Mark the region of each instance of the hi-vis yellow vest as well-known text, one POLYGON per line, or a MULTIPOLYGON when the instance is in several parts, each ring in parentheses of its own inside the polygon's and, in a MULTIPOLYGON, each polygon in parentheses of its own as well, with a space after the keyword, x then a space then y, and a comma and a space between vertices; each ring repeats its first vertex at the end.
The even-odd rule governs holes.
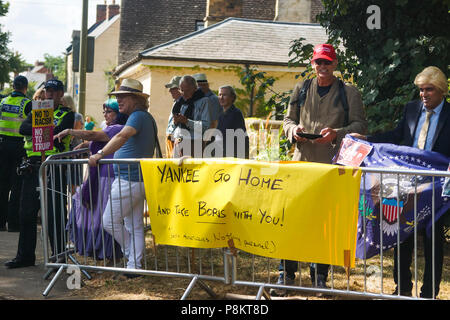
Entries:
MULTIPOLYGON (((66 114, 69 113, 69 110, 60 110, 65 107, 59 105, 57 109, 54 110, 53 114, 54 122, 54 126, 58 126, 61 122, 66 114)), ((72 136, 68 135, 62 139, 64 147, 64 151, 60 151, 54 146, 52 150, 45 151, 45 155, 47 156, 61 152, 65 152, 70 150, 70 142, 72 136)), ((33 152, 32 136, 25 136, 25 142, 24 147, 27 153, 27 157, 37 156, 41 156, 41 152, 33 152)))
POLYGON ((26 118, 25 109, 25 105, 31 100, 23 96, 8 96, 2 100, 1 104, 0 113, 0 135, 3 135, 15 137, 23 137, 19 132, 20 125, 26 118))

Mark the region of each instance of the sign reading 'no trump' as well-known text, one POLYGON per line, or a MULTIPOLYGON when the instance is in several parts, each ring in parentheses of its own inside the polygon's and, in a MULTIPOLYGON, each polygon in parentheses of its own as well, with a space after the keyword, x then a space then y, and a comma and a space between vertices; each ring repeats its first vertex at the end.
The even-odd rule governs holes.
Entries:
POLYGON ((357 226, 358 204, 361 170, 348 167, 305 162, 271 163, 247 160, 219 159, 188 159, 179 167, 178 160, 160 159, 143 159, 141 163, 153 234, 157 243, 169 245, 202 248, 214 248, 227 247, 231 239, 235 247, 247 252, 267 257, 354 267, 357 226))
POLYGON ((32 101, 32 132, 33 148, 33 152, 42 152, 53 149, 53 126, 54 128, 53 119, 53 100, 46 100, 42 101, 32 101))

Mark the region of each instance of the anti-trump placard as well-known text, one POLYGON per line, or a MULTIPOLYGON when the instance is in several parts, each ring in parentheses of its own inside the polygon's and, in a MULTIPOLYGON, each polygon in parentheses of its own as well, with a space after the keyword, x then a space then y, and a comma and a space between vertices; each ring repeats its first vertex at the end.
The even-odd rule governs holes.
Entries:
POLYGON ((32 130, 33 148, 33 152, 42 152, 53 149, 53 100, 46 100, 42 101, 32 101, 32 130))

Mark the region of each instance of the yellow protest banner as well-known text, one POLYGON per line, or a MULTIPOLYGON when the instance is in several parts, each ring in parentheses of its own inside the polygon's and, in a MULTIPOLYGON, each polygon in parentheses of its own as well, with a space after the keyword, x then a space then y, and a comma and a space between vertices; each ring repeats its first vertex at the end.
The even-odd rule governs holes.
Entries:
POLYGON ((361 170, 349 167, 303 162, 271 163, 247 160, 213 159, 188 159, 178 166, 178 160, 164 159, 143 159, 141 164, 152 229, 157 243, 161 244, 201 248, 227 247, 230 239, 234 242, 235 247, 244 251, 267 257, 348 266, 345 256, 351 253, 350 266, 354 268, 357 227, 358 204, 361 170))

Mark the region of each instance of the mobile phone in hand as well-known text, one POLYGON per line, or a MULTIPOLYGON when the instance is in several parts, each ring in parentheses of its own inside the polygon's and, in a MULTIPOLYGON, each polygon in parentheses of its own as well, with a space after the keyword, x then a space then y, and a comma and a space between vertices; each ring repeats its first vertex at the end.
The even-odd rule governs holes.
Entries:
POLYGON ((312 140, 319 138, 322 138, 323 136, 319 134, 314 134, 301 132, 297 132, 296 134, 297 136, 312 140))

